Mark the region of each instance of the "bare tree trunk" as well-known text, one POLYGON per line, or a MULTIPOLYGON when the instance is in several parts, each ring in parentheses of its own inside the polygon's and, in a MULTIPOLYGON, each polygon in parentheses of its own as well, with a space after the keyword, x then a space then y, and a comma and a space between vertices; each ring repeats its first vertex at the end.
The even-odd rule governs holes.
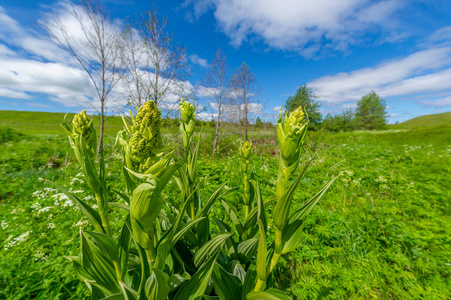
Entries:
POLYGON ((248 116, 247 108, 247 104, 245 104, 244 112, 245 110, 244 117, 245 115, 244 122, 244 140, 247 141, 248 139, 248 121, 247 114, 248 116))
POLYGON ((219 137, 220 121, 220 114, 218 114, 218 118, 216 123, 216 127, 215 136, 213 147, 212 159, 214 159, 216 151, 217 151, 218 141, 219 137))
POLYGON ((104 127, 105 119, 104 112, 105 108, 104 105, 104 101, 102 101, 101 104, 101 119, 100 130, 100 134, 98 146, 97 151, 97 156, 99 157, 100 154, 103 146, 104 127))

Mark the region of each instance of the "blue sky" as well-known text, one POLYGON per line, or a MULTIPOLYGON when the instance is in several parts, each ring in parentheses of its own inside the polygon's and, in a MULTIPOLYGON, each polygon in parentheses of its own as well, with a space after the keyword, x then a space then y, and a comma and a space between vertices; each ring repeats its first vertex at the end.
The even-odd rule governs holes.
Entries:
MULTIPOLYGON (((173 33, 176 40, 185 46, 192 70, 188 83, 194 87, 200 84, 218 47, 225 51, 231 74, 244 60, 255 74, 261 91, 258 97, 264 106, 261 113, 267 119, 274 119, 277 110, 296 89, 299 85, 305 83, 315 91, 324 113, 336 113, 348 108, 353 108, 362 96, 373 90, 387 101, 389 122, 403 121, 419 115, 451 111, 451 0, 388 0, 380 1, 358 0, 320 0, 314 1, 292 0, 188 0, 184 1, 155 1, 160 16, 169 18, 168 31, 173 33)), ((36 21, 45 19, 44 12, 61 4, 61 1, 0 0, 0 109, 63 112, 77 112, 89 106, 90 97, 89 84, 83 73, 66 55, 46 38, 36 21)), ((133 16, 152 7, 152 1, 122 0, 104 1, 112 18, 118 20, 133 16)), ((208 98, 200 98, 204 107, 210 107, 208 98)))

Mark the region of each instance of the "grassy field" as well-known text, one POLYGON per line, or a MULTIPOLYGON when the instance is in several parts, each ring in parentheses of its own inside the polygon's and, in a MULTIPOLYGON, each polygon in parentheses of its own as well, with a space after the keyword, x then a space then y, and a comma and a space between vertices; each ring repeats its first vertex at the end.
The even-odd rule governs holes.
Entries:
MULTIPOLYGON (((29 111, 14 111, 0 110, 0 126, 4 126, 12 128, 20 132, 31 134, 39 134, 43 133, 50 134, 57 134, 61 135, 65 133, 61 129, 60 124, 61 124, 66 113, 27 112, 29 111)), ((105 124, 105 133, 108 135, 112 135, 116 134, 118 130, 122 129, 123 123, 120 117, 107 117, 105 124)), ((100 123, 100 116, 92 116, 97 127, 100 123)), ((75 114, 67 114, 68 121, 72 119, 75 114)))
MULTIPOLYGON (((376 132, 326 133, 308 133, 304 158, 314 157, 313 162, 296 193, 294 208, 298 207, 335 175, 342 174, 308 218, 302 247, 284 258, 277 268, 275 285, 297 299, 448 299, 451 294, 451 187, 451 127, 447 126, 431 127, 414 130, 392 130, 376 132)), ((0 122, 16 130, 0 129, 0 299, 82 299, 88 296, 86 288, 74 275, 71 264, 63 257, 77 253, 79 228, 90 229, 85 218, 64 196, 39 179, 44 178, 62 185, 93 205, 94 200, 79 170, 66 139, 57 125, 62 119, 62 114, 51 118, 35 113, 15 113, 1 112, 0 122)), ((239 158, 235 150, 239 142, 227 148, 223 156, 211 161, 208 142, 204 142, 201 161, 198 166, 201 178, 208 179, 203 192, 205 197, 224 181, 231 187, 240 185, 239 158)), ((250 135, 254 141, 253 169, 262 187, 265 200, 273 197, 277 172, 274 130, 253 131, 250 135)), ((124 188, 120 167, 120 154, 114 146, 114 132, 121 127, 118 122, 107 131, 106 145, 109 183, 116 189, 124 188)), ((169 188, 164 201, 175 205, 181 201, 176 186, 169 188)), ((215 206, 212 213, 219 218, 228 218, 220 206, 215 206)), ((238 205, 238 194, 231 194, 228 200, 238 205)), ((112 208, 112 214, 119 218, 124 212, 112 208)), ((210 134, 206 128, 205 137, 210 134)))
POLYGON ((411 119, 396 125, 390 125, 390 128, 395 129, 417 129, 432 126, 436 127, 441 126, 447 126, 451 125, 451 112, 447 112, 445 113, 426 115, 422 116, 411 119))

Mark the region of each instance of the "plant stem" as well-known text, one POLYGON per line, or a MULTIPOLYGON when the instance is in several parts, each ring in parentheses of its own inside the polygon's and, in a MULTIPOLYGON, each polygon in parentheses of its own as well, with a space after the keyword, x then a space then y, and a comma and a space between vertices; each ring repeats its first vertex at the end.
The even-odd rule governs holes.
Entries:
POLYGON ((262 289, 263 285, 265 282, 266 281, 263 281, 259 279, 258 278, 256 285, 254 289, 254 291, 260 291, 262 289))

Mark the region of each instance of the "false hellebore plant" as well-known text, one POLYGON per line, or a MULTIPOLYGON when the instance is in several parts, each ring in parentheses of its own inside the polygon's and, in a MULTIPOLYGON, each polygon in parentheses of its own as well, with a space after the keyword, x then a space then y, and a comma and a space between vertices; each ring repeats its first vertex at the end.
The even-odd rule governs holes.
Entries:
POLYGON ((123 161, 122 169, 127 192, 123 193, 112 190, 106 182, 103 152, 97 160, 95 153, 97 147, 96 134, 93 124, 84 111, 75 117, 71 124, 63 123, 76 157, 90 187, 95 194, 98 208, 92 207, 62 187, 56 186, 75 203, 90 221, 94 231, 80 231, 80 256, 70 256, 76 274, 88 286, 93 299, 226 299, 290 299, 284 293, 273 288, 272 273, 282 255, 294 250, 300 245, 303 226, 306 217, 335 179, 330 182, 299 209, 295 211, 290 210, 294 192, 308 165, 308 161, 294 180, 290 181, 299 164, 308 123, 307 117, 301 106, 283 119, 281 111, 277 125, 277 135, 280 152, 278 179, 274 198, 265 201, 262 197, 259 184, 251 170, 251 143, 245 142, 240 150, 244 213, 239 213, 225 198, 233 189, 227 189, 224 183, 204 201, 199 191, 202 184, 196 177, 196 167, 201 134, 197 139, 193 137, 195 126, 195 107, 187 101, 180 101, 180 128, 183 146, 178 152, 176 147, 163 145, 160 130, 160 112, 153 102, 149 101, 139 108, 136 116, 131 115, 131 124, 123 118, 125 129, 118 133, 116 144, 120 147, 123 161), (165 188, 171 179, 176 182, 181 192, 182 206, 177 208, 163 201, 165 188), (108 213, 111 208, 123 209, 126 215, 120 232, 111 232, 108 213), (221 203, 228 218, 221 220, 210 216, 209 212, 215 203, 221 203), (275 237, 268 239, 269 230, 266 207, 275 201, 272 219, 275 237), (213 237, 209 226, 214 226, 222 233, 213 237), (125 203, 113 202, 117 194, 125 203))

